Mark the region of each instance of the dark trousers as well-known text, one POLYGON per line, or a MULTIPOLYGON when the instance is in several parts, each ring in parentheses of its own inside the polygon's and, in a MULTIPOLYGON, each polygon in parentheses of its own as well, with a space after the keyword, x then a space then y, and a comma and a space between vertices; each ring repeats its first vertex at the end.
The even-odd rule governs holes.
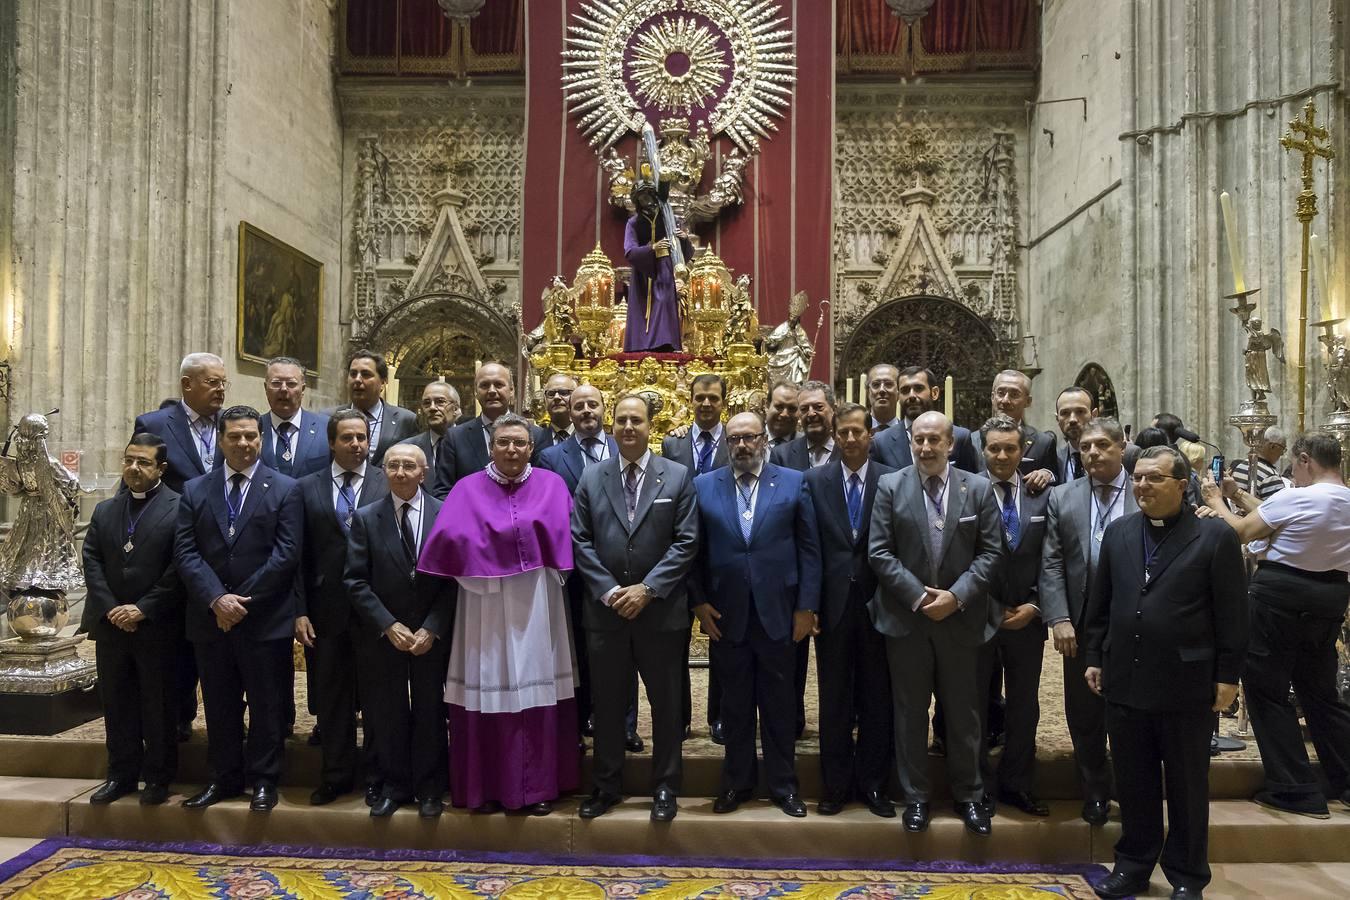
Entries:
POLYGON ((241 789, 246 784, 275 786, 280 778, 284 754, 284 694, 290 686, 292 638, 258 641, 227 633, 220 639, 196 644, 208 733, 208 759, 212 772, 212 781, 229 790, 241 789), (245 697, 247 702, 249 718, 246 747, 244 735, 245 697))
POLYGON ((895 751, 899 781, 907 803, 927 802, 931 799, 926 748, 929 719, 929 701, 935 690, 946 709, 947 768, 953 799, 958 802, 980 802, 985 792, 980 770, 982 716, 977 707, 984 695, 978 684, 978 647, 964 645, 952 638, 951 629, 939 623, 920 623, 906 637, 885 637, 894 709, 895 751))
POLYGON ((320 736, 322 757, 321 782, 348 789, 353 783, 357 757, 356 740, 356 684, 361 661, 356 657, 352 631, 346 627, 330 632, 316 629, 315 647, 307 654, 307 680, 309 688, 309 705, 316 715, 320 736))
POLYGON ((721 790, 753 790, 757 783, 755 736, 757 713, 760 740, 770 796, 777 799, 798 791, 794 765, 794 717, 793 682, 795 667, 795 648, 790 636, 775 641, 765 633, 751 601, 749 621, 742 640, 734 641, 724 635, 721 640, 710 641, 710 660, 721 686, 721 710, 725 739, 724 761, 721 779, 721 790))
POLYGON ((810 648, 811 640, 807 638, 797 643, 796 650, 794 678, 795 700, 795 728, 794 737, 800 737, 805 730, 806 722, 805 704, 804 700, 809 666, 810 648))
MULTIPOLYGON (((991 689, 990 673, 1001 660, 1006 699, 1004 718, 1005 743, 997 771, 998 790, 1013 792, 1030 792, 1033 788, 1037 730, 1039 719, 1039 690, 1047 630, 1038 621, 1017 630, 1000 629, 991 641, 981 648, 979 682, 987 690, 991 689)), ((982 768, 986 781, 991 780, 992 768, 989 762, 988 741, 982 743, 982 768)), ((988 710, 990 705, 982 702, 978 708, 988 710)), ((987 723, 983 733, 989 734, 987 723)))
POLYGON ((1084 801, 1094 800, 1107 801, 1111 794, 1111 782, 1106 750, 1107 740, 1105 701, 1088 687, 1085 678, 1085 657, 1081 643, 1076 657, 1062 657, 1065 707, 1066 720, 1072 743, 1084 801))
POLYGON ((1291 685, 1299 703, 1324 774, 1334 796, 1346 790, 1350 773, 1350 707, 1338 697, 1336 687, 1338 665, 1336 642, 1343 619, 1290 611, 1263 601, 1259 595, 1261 572, 1252 583, 1251 624, 1247 661, 1242 679, 1249 713, 1262 760, 1268 790, 1297 799, 1322 799, 1323 790, 1308 758, 1297 715, 1287 696, 1291 685))
POLYGON ((1147 879, 1158 862, 1172 886, 1202 889, 1211 879, 1207 855, 1209 805, 1208 782, 1211 711, 1205 707, 1179 712, 1150 712, 1108 702, 1106 716, 1122 822, 1122 834, 1115 846, 1115 867, 1133 878, 1147 879), (1166 795, 1168 828, 1164 839, 1163 799, 1166 795))
MULTIPOLYGON (((995 655, 986 670, 982 670, 981 685, 986 687, 986 701, 983 708, 984 735, 987 739, 992 734, 1004 734, 1006 710, 1003 695, 1003 663, 1001 653, 995 655)), ((940 699, 935 702, 932 717, 932 729, 935 736, 944 735, 946 729, 944 708, 940 699)))
POLYGON ((178 752, 176 729, 178 704, 174 678, 178 647, 182 637, 182 623, 140 622, 135 632, 124 632, 103 618, 93 630, 100 695, 104 712, 109 781, 134 782, 143 777, 147 784, 169 784, 176 776, 178 752))
POLYGON ((666 790, 678 795, 682 786, 682 695, 683 675, 687 673, 687 642, 682 630, 646 631, 625 623, 614 630, 587 630, 587 637, 594 712, 594 787, 609 794, 621 794, 625 735, 632 728, 627 717, 636 699, 630 695, 639 673, 645 686, 652 717, 652 765, 651 792, 666 790))
POLYGON ((400 803, 415 799, 441 798, 447 789, 449 761, 445 705, 443 695, 449 652, 449 643, 439 639, 421 657, 395 649, 387 639, 358 635, 353 640, 358 649, 366 726, 372 736, 383 779, 383 795, 400 803))
POLYGON ((824 798, 842 803, 870 791, 885 794, 892 764, 893 712, 884 637, 874 628, 864 605, 866 599, 850 596, 837 624, 826 626, 815 639, 819 706, 819 742, 824 798), (854 722, 858 725, 856 743, 854 737, 854 722))
POLYGON ((592 707, 593 702, 586 632, 583 626, 583 611, 585 600, 584 579, 574 571, 569 577, 567 585, 569 625, 576 657, 577 679, 575 695, 578 724, 578 734, 584 733, 587 725, 591 721, 593 712, 592 707))
POLYGON ((186 727, 190 726, 197 716, 198 704, 197 698, 198 678, 198 670, 195 647, 192 643, 180 634, 174 638, 172 652, 173 665, 171 669, 175 702, 175 725, 186 727))

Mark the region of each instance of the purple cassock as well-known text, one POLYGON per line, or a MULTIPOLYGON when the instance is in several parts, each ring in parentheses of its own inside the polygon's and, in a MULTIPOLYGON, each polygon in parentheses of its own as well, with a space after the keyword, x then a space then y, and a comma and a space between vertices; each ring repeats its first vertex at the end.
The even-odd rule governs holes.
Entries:
POLYGON ((456 481, 419 556, 418 571, 458 581, 459 591, 445 692, 449 710, 450 782, 452 801, 456 807, 479 807, 494 801, 511 810, 554 799, 578 786, 580 770, 575 702, 576 669, 563 584, 573 562, 570 528, 571 498, 564 481, 553 472, 529 467, 516 479, 508 479, 492 467, 456 481))
MULTIPOLYGON (((664 236, 664 227, 658 218, 655 224, 639 213, 628 220, 625 233, 625 255, 633 270, 628 289, 628 306, 624 345, 624 352, 637 352, 661 349, 681 351, 681 334, 673 258, 669 256, 658 258, 650 245, 664 236), (647 315, 649 289, 651 293, 651 316, 647 315)), ((686 262, 693 257, 693 245, 686 239, 681 240, 686 262)))

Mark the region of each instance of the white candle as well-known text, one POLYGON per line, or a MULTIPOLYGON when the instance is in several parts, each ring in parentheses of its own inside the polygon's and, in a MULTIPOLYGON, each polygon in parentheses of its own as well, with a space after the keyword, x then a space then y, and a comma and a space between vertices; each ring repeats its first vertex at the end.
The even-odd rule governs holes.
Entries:
POLYGON ((846 402, 850 403, 854 403, 854 384, 852 379, 848 378, 846 381, 846 402))
POLYGON ((954 381, 952 375, 947 375, 944 381, 943 396, 944 394, 944 413, 949 420, 952 420, 954 415, 954 381))
POLYGON ((865 406, 868 406, 868 401, 867 376, 865 372, 858 375, 858 382, 859 386, 858 391, 859 403, 865 406))
POLYGON ((1233 275, 1234 293, 1241 293, 1245 291, 1245 281, 1243 273, 1243 260, 1240 242, 1229 193, 1225 191, 1219 195, 1233 275))
POLYGON ((1330 279, 1330 273, 1327 243, 1319 234, 1313 233, 1310 237, 1311 256, 1315 275, 1322 318, 1327 319, 1335 318, 1339 315, 1329 287, 1330 279))
POLYGON ((473 412, 475 416, 480 415, 481 411, 479 405, 476 390, 476 381, 477 373, 482 364, 482 360, 474 360, 474 370, 471 379, 473 383, 474 396, 473 403, 473 412))

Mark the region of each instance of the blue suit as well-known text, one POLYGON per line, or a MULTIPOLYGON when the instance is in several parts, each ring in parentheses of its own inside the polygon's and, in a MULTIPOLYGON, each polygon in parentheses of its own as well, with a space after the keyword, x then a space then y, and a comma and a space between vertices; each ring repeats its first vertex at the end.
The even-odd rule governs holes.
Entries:
POLYGON ((327 433, 329 416, 303 409, 298 433, 292 436, 292 459, 288 464, 275 453, 276 434, 273 425, 273 414, 269 412, 262 416, 259 423, 261 439, 260 459, 264 465, 297 480, 313 472, 327 470, 332 462, 327 433))
MULTIPOLYGON (((575 494, 586 466, 585 452, 575 435, 564 442, 547 447, 541 452, 538 462, 539 467, 550 470, 561 476, 566 483, 570 494, 575 494)), ((606 433, 605 438, 609 457, 616 457, 619 453, 618 445, 613 437, 606 433)))
POLYGON ((225 472, 222 468, 189 483, 179 505, 175 558, 187 592, 186 633, 196 646, 208 727, 208 758, 214 783, 232 791, 246 784, 275 786, 282 770, 286 694, 290 691, 292 638, 295 614, 294 592, 303 534, 303 508, 297 482, 258 463, 234 527, 234 537, 229 534, 225 472), (248 597, 246 616, 226 632, 220 628, 210 604, 226 592, 248 597), (244 747, 243 722, 246 695, 250 716, 246 753, 244 747))
MULTIPOLYGON (((163 483, 177 493, 182 494, 186 482, 205 473, 206 469, 202 465, 196 437, 181 402, 173 401, 156 410, 142 414, 136 418, 132 433, 150 433, 161 437, 167 445, 168 467, 162 478, 163 483)), ((212 470, 219 470, 223 460, 217 440, 212 470)))
POLYGON ((722 638, 710 642, 710 659, 722 688, 722 719, 726 743, 721 791, 750 791, 757 783, 754 730, 757 710, 769 793, 779 799, 798 791, 794 765, 794 691, 795 645, 792 639, 793 613, 820 609, 821 559, 815 512, 801 473, 766 462, 761 469, 749 541, 742 534, 734 469, 730 465, 699 476, 694 481, 703 540, 690 589, 691 608, 707 601, 722 617, 716 621, 722 638))

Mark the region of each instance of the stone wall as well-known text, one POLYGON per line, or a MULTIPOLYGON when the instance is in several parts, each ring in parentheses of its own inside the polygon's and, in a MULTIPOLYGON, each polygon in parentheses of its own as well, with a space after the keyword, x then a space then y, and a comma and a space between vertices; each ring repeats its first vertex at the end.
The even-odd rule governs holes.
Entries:
MULTIPOLYGON (((1331 122, 1333 147, 1345 152, 1343 60, 1345 4, 1334 0, 1145 2, 1109 5, 1089 0, 1057 0, 1045 3, 1041 100, 1086 93, 1088 121, 1070 103, 1038 107, 1032 122, 1031 328, 1040 331, 1045 372, 1036 385, 1044 398, 1072 380, 1083 362, 1100 361, 1115 379, 1124 421, 1140 426, 1159 409, 1173 411, 1232 454, 1238 449, 1237 433, 1225 421, 1242 400, 1242 333, 1223 296, 1233 289, 1218 200, 1220 190, 1231 192, 1241 225, 1248 286, 1260 287, 1259 314, 1287 337, 1289 364, 1272 363, 1271 409, 1291 431, 1295 425, 1300 227, 1293 217, 1300 159, 1280 148, 1279 139, 1310 96, 1317 100, 1319 120, 1331 122), (1056 132, 1052 149, 1043 127, 1056 132)), ((1314 166, 1321 214, 1313 229, 1329 237, 1337 276, 1346 274, 1346 253, 1333 250, 1346 231, 1345 203, 1336 204, 1332 184, 1344 190, 1345 168, 1340 160, 1314 166)), ((1318 344, 1310 344, 1308 425, 1320 421, 1325 403, 1318 344)), ((1313 291, 1308 321, 1322 317, 1329 305, 1313 291)))
MULTIPOLYGON (((6 5, 16 70, 4 93, 13 121, 13 154, 4 158, 6 178, 13 178, 12 209, 0 208, 11 243, 0 262, 1 337, 14 370, 8 416, 58 407, 53 444, 84 448, 88 471, 112 472, 134 416, 176 393, 178 359, 187 351, 209 349, 225 357, 232 382, 230 400, 263 402, 258 367, 235 362, 238 220, 246 219, 325 262, 329 288, 325 314, 336 323, 341 189, 340 140, 330 72, 333 0, 195 0, 191 3, 20 0, 6 5)), ((339 354, 329 351, 317 394, 336 396, 339 354)))

